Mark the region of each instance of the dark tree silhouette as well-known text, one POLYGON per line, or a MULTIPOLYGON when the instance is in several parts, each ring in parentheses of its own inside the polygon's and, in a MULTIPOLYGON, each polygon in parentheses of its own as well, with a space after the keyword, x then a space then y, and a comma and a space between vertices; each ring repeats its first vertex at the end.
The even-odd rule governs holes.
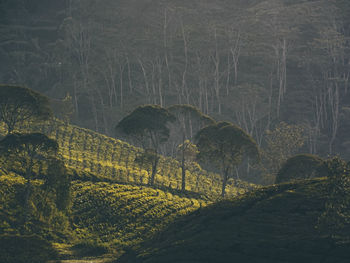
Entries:
POLYGON ((52 116, 52 112, 50 107, 49 100, 47 97, 30 89, 23 87, 8 85, 0 85, 0 121, 5 123, 7 130, 8 134, 12 133, 16 129, 18 124, 26 121, 33 120, 47 120, 52 116))
POLYGON ((3 140, 0 141, 0 154, 13 163, 15 162, 19 162, 24 170, 24 178, 26 179, 25 202, 25 210, 24 223, 27 222, 29 213, 29 200, 31 195, 32 187, 31 187, 34 176, 33 170, 36 165, 43 161, 57 157, 58 149, 58 145, 56 141, 47 137, 46 135, 39 133, 22 134, 16 133, 7 135, 3 140))
POLYGON ((59 210, 65 210, 69 207, 71 199, 71 194, 70 189, 71 183, 71 179, 68 174, 64 162, 61 160, 56 158, 52 158, 48 160, 48 166, 47 171, 45 175, 45 187, 47 191, 54 195, 56 206, 59 210))
POLYGON ((158 156, 161 145, 168 140, 170 131, 167 125, 169 122, 173 122, 175 118, 168 110, 157 105, 145 105, 137 108, 131 113, 121 120, 116 127, 116 131, 120 131, 138 142, 147 153, 152 152, 152 170, 149 180, 149 184, 153 186, 159 160, 159 156, 158 156))
POLYGON ((209 163, 221 172, 223 180, 222 183, 222 197, 224 197, 227 183, 230 175, 232 175, 234 168, 242 162, 244 157, 246 156, 256 160, 260 158, 259 150, 257 145, 253 138, 237 126, 227 122, 220 122, 201 129, 196 136, 197 145, 199 152, 198 156, 199 160, 209 163))

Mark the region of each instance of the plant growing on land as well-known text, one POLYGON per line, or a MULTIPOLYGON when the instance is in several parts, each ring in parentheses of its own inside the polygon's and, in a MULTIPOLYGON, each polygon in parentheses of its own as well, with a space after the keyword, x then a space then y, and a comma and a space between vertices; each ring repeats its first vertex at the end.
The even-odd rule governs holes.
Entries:
POLYGON ((7 85, 0 85, 0 121, 5 123, 7 129, 7 133, 10 134, 17 128, 18 124, 22 123, 26 121, 43 120, 48 120, 52 116, 52 112, 50 107, 48 98, 39 93, 27 88, 23 87, 7 85))
POLYGON ((184 144, 179 145, 177 149, 178 151, 178 159, 179 159, 181 163, 182 177, 182 185, 181 190, 184 191, 185 191, 186 185, 186 168, 187 170, 186 164, 189 163, 193 162, 196 158, 196 156, 198 153, 197 147, 194 143, 193 145, 189 140, 187 140, 182 143, 184 144))
POLYGON ((281 168, 284 162, 289 158, 296 154, 297 152, 304 144, 305 139, 303 135, 303 127, 296 125, 290 125, 284 122, 280 122, 273 130, 268 130, 266 133, 266 149, 262 153, 262 161, 260 167, 260 169, 265 177, 265 181, 268 183, 273 183, 278 172, 281 168))
POLYGON ((257 145, 253 138, 236 125, 228 122, 220 122, 201 129, 196 136, 198 151, 199 149, 199 160, 209 162, 216 168, 221 171, 222 179, 222 189, 221 196, 225 197, 225 190, 228 180, 234 169, 238 165, 242 162, 244 157, 249 157, 256 160, 260 158, 259 150, 257 145))
POLYGON ((318 156, 309 154, 298 154, 288 159, 282 166, 278 173, 276 178, 275 183, 279 183, 286 182, 291 180, 300 179, 305 179, 317 177, 322 177, 327 175, 324 165, 323 159, 318 156))
POLYGON ((29 202, 32 190, 32 180, 34 179, 34 175, 33 170, 40 162, 57 157, 58 149, 58 145, 56 141, 47 137, 46 135, 39 133, 22 134, 16 133, 8 135, 0 142, 0 154, 6 158, 7 160, 11 160, 13 162, 19 162, 24 170, 24 177, 26 180, 26 184, 24 204, 24 223, 26 223, 28 219, 29 213, 29 202))
POLYGON ((169 122, 173 122, 175 118, 168 110, 157 105, 145 105, 137 108, 131 113, 125 117, 120 121, 116 127, 116 130, 121 132, 134 139, 144 150, 151 149, 156 157, 157 158, 152 158, 152 170, 151 175, 149 179, 149 185, 154 185, 154 180, 157 170, 159 159, 159 155, 160 146, 168 140, 170 131, 167 125, 169 122))
POLYGON ((325 168, 328 174, 328 183, 326 189, 327 198, 325 204, 325 208, 323 212, 319 217, 316 227, 317 228, 331 238, 335 240, 349 239, 343 235, 348 232, 343 230, 350 227, 350 215, 349 211, 350 203, 350 167, 346 162, 338 157, 335 157, 325 162, 325 168))

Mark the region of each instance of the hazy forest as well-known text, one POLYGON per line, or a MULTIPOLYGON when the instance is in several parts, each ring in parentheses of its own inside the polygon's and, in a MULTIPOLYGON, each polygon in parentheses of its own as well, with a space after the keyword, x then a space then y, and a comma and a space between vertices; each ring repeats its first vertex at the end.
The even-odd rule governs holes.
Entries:
POLYGON ((68 263, 245 262, 249 263, 350 262, 350 0, 31 0, 0 0, 0 263, 62 262, 68 263))

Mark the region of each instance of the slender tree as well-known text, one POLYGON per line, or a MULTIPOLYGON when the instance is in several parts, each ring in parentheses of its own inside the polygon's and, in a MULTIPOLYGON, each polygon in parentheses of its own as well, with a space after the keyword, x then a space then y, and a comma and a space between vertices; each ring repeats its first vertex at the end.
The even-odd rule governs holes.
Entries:
POLYGON ((181 161, 182 177, 182 191, 185 191, 186 179, 186 162, 190 161, 192 155, 192 151, 197 152, 196 146, 191 143, 195 134, 202 128, 210 124, 215 123, 214 119, 203 113, 195 107, 191 105, 183 104, 175 104, 167 108, 171 113, 175 115, 176 120, 171 126, 171 137, 170 141, 175 145, 177 145, 177 158, 181 161))
POLYGON ((182 186, 181 190, 184 192, 186 188, 186 173, 187 165, 185 164, 192 162, 196 159, 196 155, 198 154, 197 146, 196 145, 191 143, 189 140, 185 140, 184 143, 178 146, 178 159, 179 159, 181 163, 182 175, 182 186))

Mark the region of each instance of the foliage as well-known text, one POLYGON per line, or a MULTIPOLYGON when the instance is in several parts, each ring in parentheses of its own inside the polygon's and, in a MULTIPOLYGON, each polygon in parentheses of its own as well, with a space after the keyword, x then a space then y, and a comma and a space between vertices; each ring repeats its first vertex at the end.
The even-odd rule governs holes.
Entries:
POLYGON ((350 167, 347 163, 338 157, 334 157, 327 160, 325 164, 328 175, 328 184, 326 190, 327 196, 324 209, 318 219, 317 228, 324 234, 337 241, 349 241, 350 234, 346 231, 350 229, 350 215, 349 211, 350 205, 350 167))
POLYGON ((179 217, 206 205, 209 201, 205 199, 195 198, 189 194, 181 196, 177 194, 147 187, 125 185, 105 183, 75 182, 73 185, 73 195, 72 219, 74 227, 74 234, 78 240, 96 240, 97 244, 108 243, 111 248, 122 248, 138 244, 149 237, 154 235, 159 231, 179 217))
POLYGON ((157 151, 160 144, 164 142, 168 139, 169 135, 169 129, 166 124, 175 120, 174 116, 165 109, 157 105, 145 105, 137 108, 131 113, 121 120, 116 127, 117 130, 121 130, 125 134, 135 138, 144 148, 151 147, 157 151))
MULTIPOLYGON (((254 138, 259 144, 264 141, 264 130, 273 128, 272 123, 280 121, 307 126, 308 139, 306 145, 311 153, 325 156, 331 152, 341 152, 346 158, 350 156, 349 147, 343 146, 343 141, 349 141, 350 128, 347 122, 341 121, 342 109, 349 104, 349 53, 348 42, 350 34, 349 25, 349 5, 347 0, 294 1, 268 0, 240 1, 216 1, 204 0, 194 5, 189 1, 156 0, 151 3, 142 2, 105 0, 103 5, 93 0, 50 3, 41 0, 37 1, 6 0, 1 2, 0 68, 0 83, 21 83, 57 98, 63 98, 68 91, 71 95, 76 115, 75 123, 88 128, 111 135, 116 122, 137 106, 144 104, 158 104, 164 107, 175 104, 191 104, 206 114, 236 123, 254 138)), ((173 153, 173 148, 166 150, 173 153)))
MULTIPOLYGON (((58 150, 58 145, 56 141, 47 137, 46 135, 39 133, 34 133, 24 134, 14 133, 8 135, 2 140, 0 142, 0 152, 1 156, 6 158, 6 165, 10 167, 16 162, 20 163, 21 167, 24 171, 23 176, 26 180, 25 192, 23 199, 24 206, 23 225, 24 226, 30 221, 33 208, 30 207, 30 201, 33 193, 32 181, 35 179, 34 174, 34 167, 38 166, 40 163, 56 158, 58 150)), ((57 199, 60 195, 60 191, 56 192, 57 199)), ((49 180, 49 185, 52 184, 53 180, 49 180)), ((65 200, 58 200, 61 201, 65 200)))
POLYGON ((29 196, 30 216, 25 224, 23 224, 23 219, 26 213, 25 202, 27 185, 26 187, 26 181, 23 177, 11 172, 9 174, 0 176, 0 235, 7 234, 19 234, 23 235, 28 234, 36 234, 46 238, 59 240, 67 234, 69 222, 66 214, 58 210, 53 197, 45 189, 44 184, 39 180, 33 181, 31 187, 31 195, 29 196))
POLYGON ((47 192, 48 191, 55 196, 55 204, 59 210, 65 210, 69 207, 71 200, 71 191, 70 193, 71 185, 71 179, 67 171, 63 161, 55 158, 48 161, 49 162, 46 173, 45 177, 45 182, 44 186, 47 192))
POLYGON ((182 182, 181 190, 184 191, 186 190, 186 176, 187 164, 195 161, 197 156, 199 152, 196 145, 192 144, 189 140, 185 140, 184 142, 177 147, 177 157, 180 162, 181 162, 182 182))
POLYGON ((51 99, 50 101, 50 105, 53 111, 54 115, 58 118, 62 120, 67 124, 70 122, 74 114, 74 107, 73 103, 72 98, 68 92, 65 97, 61 100, 51 99))
POLYGON ((283 164, 276 177, 275 183, 279 183, 286 182, 299 179, 308 179, 316 177, 320 177, 327 176, 327 172, 324 168, 324 163, 323 159, 315 155, 307 154, 299 154, 290 158, 283 164))
POLYGON ((12 133, 17 127, 21 123, 26 121, 30 121, 47 120, 52 114, 49 104, 48 98, 34 91, 27 88, 17 86, 5 85, 0 85, 0 121, 5 123, 7 127, 7 133, 12 133))
POLYGON ((152 171, 151 175, 149 179, 149 184, 154 186, 154 181, 157 170, 159 160, 158 153, 160 149, 160 145, 168 140, 169 136, 169 129, 166 125, 170 122, 174 122, 175 118, 168 110, 161 107, 157 105, 147 105, 145 106, 141 106, 137 108, 131 113, 121 120, 116 127, 117 130, 120 130, 124 133, 136 139, 141 145, 145 149, 149 148, 153 150, 154 153, 152 158, 152 171))
POLYGON ((264 183, 273 183, 278 172, 286 161, 289 158, 296 154, 299 149, 304 145, 305 139, 303 133, 303 128, 298 125, 291 125, 284 122, 280 122, 273 130, 266 131, 266 146, 262 154, 262 159, 261 166, 258 168, 261 170, 266 181, 268 181, 264 183))
POLYGON ((237 126, 227 122, 220 122, 201 129, 196 136, 199 153, 198 158, 203 161, 209 162, 217 169, 221 171, 222 179, 222 196, 225 196, 225 189, 229 177, 233 172, 235 167, 242 162, 243 158, 247 156, 253 159, 259 160, 259 152, 258 147, 254 139, 237 126))
MULTIPOLYGON (((62 121, 56 120, 52 122, 36 126, 30 126, 24 125, 20 128, 24 131, 39 131, 46 134, 51 138, 55 139, 59 144, 59 153, 66 165, 72 178, 76 180, 91 181, 102 181, 135 184, 144 184, 150 175, 149 167, 144 167, 140 169, 140 163, 134 160, 139 156, 142 156, 143 150, 127 143, 83 128, 72 125, 65 125, 62 121)), ((195 163, 187 163, 187 184, 186 189, 192 192, 203 194, 213 197, 221 195, 221 182, 220 175, 213 172, 206 171, 195 163)), ((176 160, 168 157, 160 156, 154 187, 159 188, 181 189, 181 164, 176 160)), ((242 193, 253 187, 253 185, 242 181, 234 180, 228 182, 227 189, 227 195, 235 195, 238 193, 242 193)))

